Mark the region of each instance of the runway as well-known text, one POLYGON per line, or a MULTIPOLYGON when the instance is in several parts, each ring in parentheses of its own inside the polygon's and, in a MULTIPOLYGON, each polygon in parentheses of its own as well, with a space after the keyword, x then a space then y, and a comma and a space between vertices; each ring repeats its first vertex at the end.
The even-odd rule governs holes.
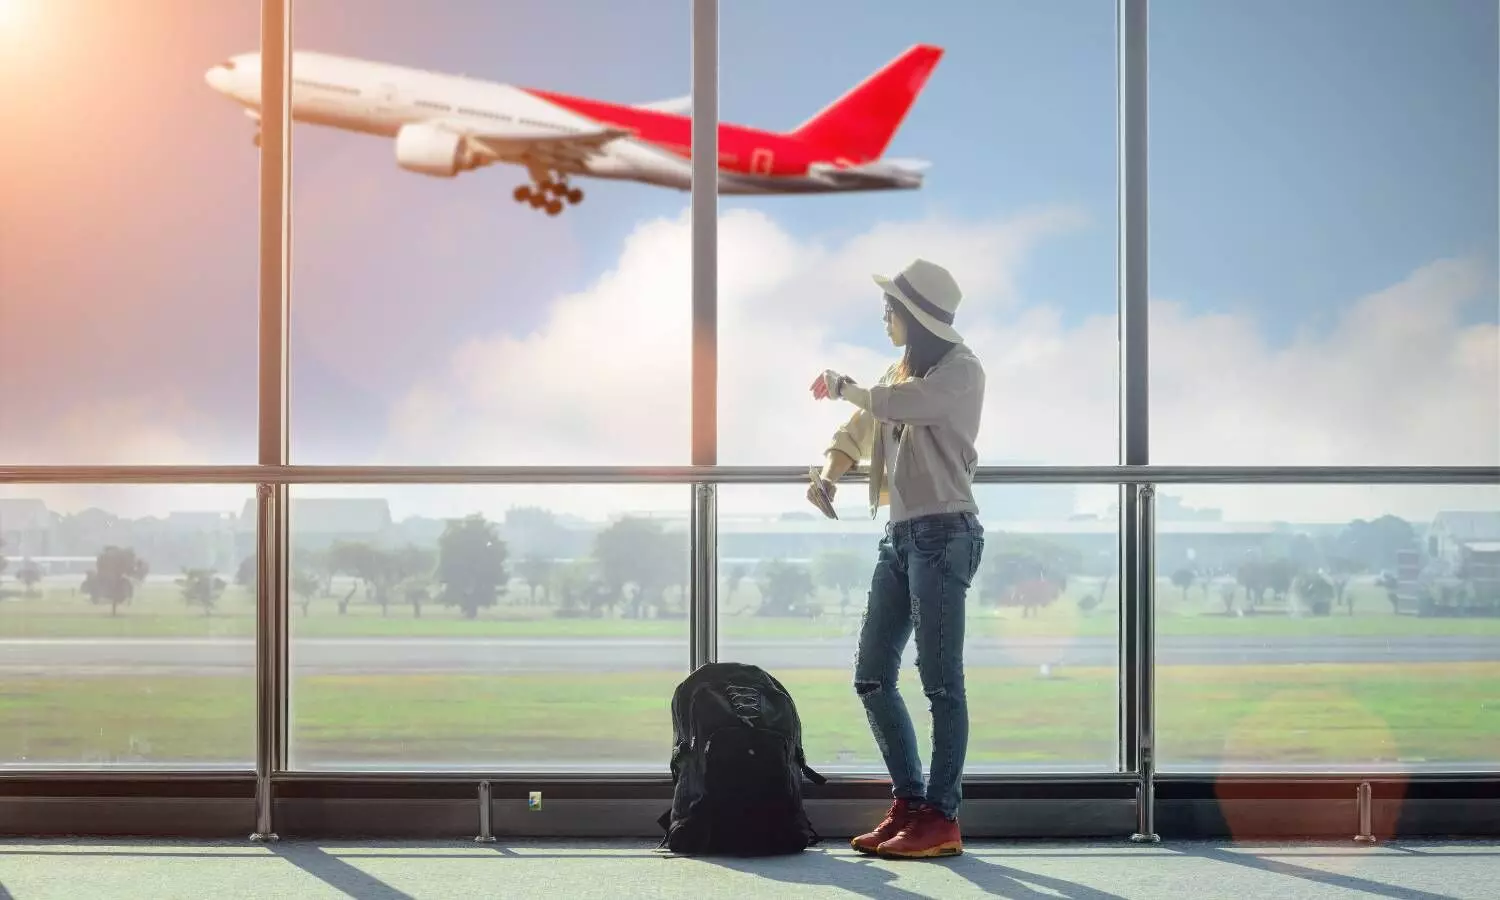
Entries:
MULTIPOLYGON (((291 666, 296 675, 506 674, 536 672, 578 672, 685 671, 688 655, 686 640, 619 638, 508 639, 504 638, 317 638, 292 641, 291 666)), ((0 677, 48 677, 97 674, 252 675, 255 649, 250 639, 0 638, 0 677)), ((1247 665, 1286 665, 1312 663, 1398 664, 1500 660, 1500 637, 1437 636, 1404 638, 1348 637, 1191 637, 1161 638, 1156 642, 1159 666, 1247 665)), ((1097 637, 1063 638, 970 638, 965 649, 966 667, 1105 667, 1118 665, 1119 651, 1114 639, 1097 637)), ((855 639, 851 636, 831 639, 721 639, 719 659, 754 663, 771 670, 846 669, 852 665, 855 639)), ((915 663, 915 646, 907 646, 906 664, 915 663)))

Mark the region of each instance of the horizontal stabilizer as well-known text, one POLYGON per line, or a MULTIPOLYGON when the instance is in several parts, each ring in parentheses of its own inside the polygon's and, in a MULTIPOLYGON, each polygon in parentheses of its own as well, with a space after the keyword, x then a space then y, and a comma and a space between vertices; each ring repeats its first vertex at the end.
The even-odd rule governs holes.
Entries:
POLYGON ((690 113, 692 106, 692 99, 690 95, 681 97, 655 101, 646 103, 636 104, 636 108, 665 113, 686 114, 690 113))
POLYGON ((930 166, 929 162, 918 160, 878 160, 860 165, 840 165, 833 163, 816 163, 809 167, 809 175, 831 185, 844 188, 919 188, 923 181, 923 172, 930 166))

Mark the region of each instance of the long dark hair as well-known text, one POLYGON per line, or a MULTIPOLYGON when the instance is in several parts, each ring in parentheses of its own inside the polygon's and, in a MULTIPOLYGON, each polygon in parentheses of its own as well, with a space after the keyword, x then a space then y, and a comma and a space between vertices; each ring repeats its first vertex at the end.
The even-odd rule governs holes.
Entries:
POLYGON ((894 315, 900 318, 904 325, 907 339, 905 349, 897 371, 899 380, 923 377, 956 345, 935 335, 920 323, 901 302, 888 296, 886 300, 887 309, 894 315))

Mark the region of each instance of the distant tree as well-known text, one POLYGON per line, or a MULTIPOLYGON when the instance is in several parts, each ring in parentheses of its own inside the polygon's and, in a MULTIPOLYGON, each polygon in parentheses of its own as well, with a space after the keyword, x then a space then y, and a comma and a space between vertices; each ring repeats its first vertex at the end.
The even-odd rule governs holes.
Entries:
MULTIPOLYGON (((1108 571, 1104 576, 1100 584, 1097 595, 1091 592, 1083 595, 1078 599, 1077 604, 1080 611, 1086 615, 1090 614, 1103 603, 1108 596, 1110 583, 1114 577, 1114 571, 1108 571)), ((981 590, 979 595, 983 596, 985 591, 981 590)))
POLYGON ((430 574, 409 576, 397 585, 397 593, 404 602, 412 607, 414 618, 421 618, 423 605, 431 599, 432 585, 432 578, 430 574))
POLYGON ((107 546, 97 555, 94 569, 87 573, 81 588, 94 604, 109 603, 112 617, 118 615, 118 606, 131 602, 137 588, 145 579, 149 571, 147 563, 138 557, 133 549, 113 546, 107 546))
POLYGON ((747 568, 742 564, 737 564, 732 566, 728 574, 727 581, 727 595, 726 599, 733 599, 742 581, 747 575, 747 568))
POLYGON ((210 569, 202 568, 189 568, 183 570, 183 576, 177 580, 184 600, 188 605, 200 607, 206 616, 211 616, 219 599, 227 586, 227 582, 210 569))
POLYGON ((301 572, 317 581, 313 593, 332 598, 332 572, 329 566, 329 557, 326 551, 294 545, 292 549, 292 568, 294 572, 301 572))
POLYGON ((368 592, 369 588, 360 573, 369 569, 369 545, 363 542, 339 541, 333 542, 327 552, 327 563, 330 574, 330 586, 333 577, 340 574, 353 577, 356 581, 343 596, 337 599, 338 615, 346 615, 349 604, 360 586, 364 586, 368 592))
POLYGON ((509 576, 506 571, 507 551, 494 523, 475 513, 461 520, 450 520, 440 538, 436 581, 444 587, 440 599, 446 605, 459 607, 466 619, 475 619, 480 609, 493 606, 505 591, 509 576))
POLYGON ((1284 602, 1292 589, 1295 580, 1302 571, 1302 566, 1294 559, 1284 557, 1268 560, 1264 567, 1266 584, 1276 599, 1284 602))
POLYGON ((317 575, 305 569, 299 568, 294 568, 290 581, 290 590, 306 618, 309 614, 311 601, 318 595, 322 587, 322 581, 317 575))
POLYGON ((528 598, 533 604, 536 600, 537 590, 539 586, 546 593, 554 563, 552 559, 536 554, 531 554, 521 560, 518 566, 518 573, 528 588, 528 598))
POLYGON ((762 564, 758 573, 758 582, 762 601, 756 615, 781 617, 796 616, 815 617, 821 609, 809 601, 814 592, 814 582, 811 574, 805 566, 794 564, 781 559, 771 559, 762 564))
POLYGON ((840 597, 840 616, 847 615, 847 609, 851 601, 851 590, 870 580, 872 566, 854 552, 841 550, 822 553, 814 559, 814 576, 821 586, 839 591, 840 597))
POLYGON ((559 564, 553 568, 548 592, 557 602, 556 616, 565 618, 599 617, 608 599, 596 571, 597 565, 593 560, 576 560, 559 564))
POLYGON ((1310 610, 1315 616, 1326 616, 1330 614, 1335 594, 1334 585, 1322 574, 1314 572, 1299 574, 1296 579, 1297 594, 1307 603, 1310 610))
POLYGON ((1246 559, 1238 566, 1235 577, 1237 582, 1245 590, 1246 604, 1253 611, 1264 599, 1265 594, 1269 589, 1269 576, 1264 562, 1259 557, 1246 559))
POLYGON ((1188 592, 1196 580, 1196 574, 1191 568, 1183 567, 1176 570, 1173 574, 1171 579, 1171 583, 1182 591, 1182 600, 1186 605, 1188 592))
POLYGON ((542 507, 524 506, 507 510, 501 532, 509 553, 518 560, 534 556, 550 559, 554 559, 571 555, 573 537, 570 531, 559 522, 553 512, 542 507))
POLYGON ((668 532, 654 519, 626 516, 601 531, 595 538, 593 555, 599 564, 599 574, 612 599, 624 600, 626 618, 642 618, 647 605, 659 605, 665 588, 680 581, 686 553, 686 535, 680 532, 668 532))
POLYGON ((394 591, 402 601, 413 607, 414 618, 421 618, 421 606, 430 599, 432 580, 437 563, 436 554, 432 550, 412 544, 408 544, 390 553, 390 574, 394 581, 394 591))
POLYGON ((1302 532, 1274 534, 1267 544, 1263 555, 1268 559, 1287 559, 1294 563, 1298 570, 1315 567, 1320 555, 1318 544, 1307 534, 1302 532))
POLYGON ((998 607, 1021 607, 1025 617, 1037 609, 1054 603, 1066 588, 1069 575, 1082 569, 1082 557, 1076 549, 1059 543, 1018 534, 1002 534, 985 556, 985 574, 978 594, 981 603, 998 607))
POLYGON ((236 571, 234 582, 237 586, 247 589, 253 593, 256 587, 257 575, 257 558, 254 554, 242 559, 236 571))
POLYGON ((36 585, 43 579, 43 574, 36 562, 28 557, 22 563, 16 572, 14 577, 23 585, 25 596, 36 596, 36 585))
POLYGON ((1235 601, 1238 593, 1238 587, 1235 581, 1226 581, 1220 585, 1219 594, 1224 604, 1224 608, 1226 615, 1233 613, 1235 601))
POLYGON ((1354 611, 1353 595, 1347 592, 1348 585, 1353 576, 1361 574, 1364 570, 1364 564, 1355 558, 1339 555, 1334 555, 1326 559, 1327 575, 1335 591, 1335 606, 1347 606, 1349 615, 1353 615, 1354 611))
POLYGON ((1396 516, 1386 515, 1373 520, 1358 519, 1351 522, 1340 531, 1337 540, 1337 554, 1357 561, 1365 570, 1374 571, 1388 570, 1395 567, 1397 554, 1401 551, 1415 547, 1417 543, 1417 535, 1410 523, 1396 516))

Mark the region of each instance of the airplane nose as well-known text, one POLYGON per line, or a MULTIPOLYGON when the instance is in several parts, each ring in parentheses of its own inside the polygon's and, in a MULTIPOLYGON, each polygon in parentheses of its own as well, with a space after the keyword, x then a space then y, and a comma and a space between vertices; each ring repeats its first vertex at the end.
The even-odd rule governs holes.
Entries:
POLYGON ((232 77, 230 73, 223 65, 211 67, 205 74, 205 81, 211 88, 222 93, 229 91, 232 81, 232 77))

